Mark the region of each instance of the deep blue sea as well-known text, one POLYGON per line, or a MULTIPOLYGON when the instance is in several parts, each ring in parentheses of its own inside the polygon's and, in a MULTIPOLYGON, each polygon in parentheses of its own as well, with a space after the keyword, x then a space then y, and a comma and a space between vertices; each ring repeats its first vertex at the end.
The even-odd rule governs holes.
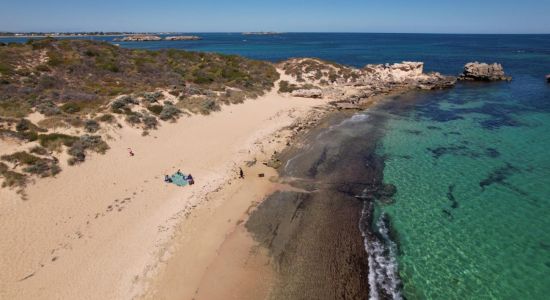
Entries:
MULTIPOLYGON (((247 36, 236 33, 199 34, 204 40, 197 41, 118 43, 123 47, 153 49, 173 48, 243 55, 250 58, 277 61, 292 57, 316 57, 358 67, 368 64, 406 61, 424 61, 426 70, 453 75, 460 73, 465 63, 472 61, 499 62, 514 79, 509 83, 460 83, 452 90, 406 94, 394 100, 400 105, 388 105, 365 112, 385 115, 384 134, 379 142, 378 151, 385 158, 384 181, 396 185, 397 191, 393 204, 377 206, 377 213, 390 217, 397 247, 395 252, 402 287, 396 298, 402 295, 408 299, 550 299, 550 84, 546 83, 544 76, 550 73, 550 35, 485 35, 294 33, 269 36, 247 36)), ((24 41, 24 39, 0 39, 0 41, 24 41)), ((112 37, 95 38, 110 41, 112 37)), ((368 117, 356 120, 368 122, 368 117)))

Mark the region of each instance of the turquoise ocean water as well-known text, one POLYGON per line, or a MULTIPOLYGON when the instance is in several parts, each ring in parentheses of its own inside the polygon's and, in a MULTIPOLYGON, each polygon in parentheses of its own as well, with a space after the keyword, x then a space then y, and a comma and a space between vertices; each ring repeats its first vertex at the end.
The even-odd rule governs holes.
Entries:
MULTIPOLYGON (((550 73, 550 35, 477 35, 296 33, 273 36, 246 36, 236 33, 200 34, 204 39, 200 41, 176 42, 120 43, 122 47, 152 49, 175 48, 197 51, 208 51, 242 55, 252 58, 276 61, 292 57, 317 57, 355 66, 371 63, 399 62, 404 60, 425 61, 427 71, 437 71, 448 74, 458 74, 466 62, 474 61, 500 62, 514 79, 511 83, 460 83, 453 89, 437 92, 412 93, 400 97, 367 114, 385 115, 384 134, 379 142, 378 153, 385 157, 384 182, 397 186, 394 204, 378 205, 376 212, 391 219, 391 236, 396 246, 394 253, 401 284, 400 291, 391 295, 411 299, 548 299, 550 295, 550 85, 545 82, 544 75, 550 73)), ((0 39, 6 42, 21 41, 25 39, 0 39)), ((96 38, 111 41, 110 37, 96 38)))

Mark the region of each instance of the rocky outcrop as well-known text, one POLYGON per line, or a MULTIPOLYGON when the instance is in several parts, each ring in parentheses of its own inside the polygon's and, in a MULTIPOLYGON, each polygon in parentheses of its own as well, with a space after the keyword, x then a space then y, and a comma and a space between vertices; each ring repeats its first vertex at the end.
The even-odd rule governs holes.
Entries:
POLYGON ((358 108, 369 104, 375 96, 388 94, 393 92, 420 89, 425 90, 440 89, 452 87, 456 82, 456 78, 438 73, 424 73, 424 64, 420 62, 404 62, 393 64, 371 64, 359 69, 341 65, 316 59, 305 58, 303 59, 292 59, 281 63, 277 66, 284 71, 288 80, 285 84, 289 86, 295 86, 299 88, 290 92, 293 96, 313 98, 324 98, 332 100, 333 105, 340 109, 347 109, 358 108), (304 89, 305 86, 314 86, 316 89, 304 89))
POLYGON ((471 62, 466 64, 464 68, 464 72, 458 77, 459 80, 482 81, 510 81, 513 79, 511 77, 506 75, 503 68, 501 64, 495 63, 491 64, 475 62, 471 62))
POLYGON ((164 40, 169 41, 182 41, 197 40, 201 40, 202 38, 198 36, 169 36, 164 38, 166 39, 164 40))
POLYGON ((546 75, 546 80, 549 84, 550 82, 550 74, 546 75))
POLYGON ((320 89, 299 89, 291 92, 291 95, 295 97, 314 98, 322 98, 323 94, 323 91, 320 89))
POLYGON ((130 35, 132 36, 127 36, 123 38, 119 39, 115 39, 114 41, 128 42, 143 41, 158 41, 162 40, 162 38, 158 36, 152 35, 130 35))

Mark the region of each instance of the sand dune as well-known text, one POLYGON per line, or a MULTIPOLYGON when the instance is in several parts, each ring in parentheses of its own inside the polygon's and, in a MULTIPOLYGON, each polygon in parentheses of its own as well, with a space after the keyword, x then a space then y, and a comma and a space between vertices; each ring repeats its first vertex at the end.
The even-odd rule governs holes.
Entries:
MULTIPOLYGON (((113 134, 114 140, 108 141, 111 148, 106 155, 95 155, 80 166, 66 168, 55 178, 42 179, 27 188, 28 200, 23 201, 16 194, 5 189, 0 190, 0 230, 3 240, 0 246, 0 299, 126 299, 145 294, 152 298, 156 289, 146 290, 149 283, 157 284, 156 274, 161 270, 169 273, 170 265, 164 263, 176 249, 182 249, 182 235, 200 236, 203 231, 207 237, 197 241, 189 240, 191 247, 181 251, 191 256, 187 260, 194 263, 184 283, 178 281, 183 290, 177 296, 193 294, 205 281, 217 279, 207 272, 209 267, 216 268, 215 259, 217 251, 233 251, 247 242, 231 243, 229 237, 246 241, 246 233, 239 229, 239 220, 250 206, 263 197, 272 186, 268 177, 275 174, 260 163, 244 171, 251 175, 244 181, 235 179, 237 168, 252 159, 265 160, 277 149, 283 147, 286 141, 280 130, 325 101, 284 97, 273 91, 266 96, 237 105, 224 107, 222 111, 208 116, 192 116, 171 124, 167 124, 143 138, 140 131, 126 127, 113 134), (179 169, 196 177, 196 185, 182 188, 164 183, 163 176, 179 169), (130 146, 137 155, 130 157, 126 151, 130 146), (261 172, 269 175, 261 179, 255 175, 261 172), (170 242, 178 235, 178 243, 170 242)), ((268 287, 255 286, 256 296, 266 294, 268 287)), ((262 256, 255 256, 256 265, 261 268, 262 256)), ((171 298, 169 293, 158 297, 171 298)), ((247 254, 235 260, 248 258, 247 254)), ((205 299, 214 296, 204 294, 205 299)))

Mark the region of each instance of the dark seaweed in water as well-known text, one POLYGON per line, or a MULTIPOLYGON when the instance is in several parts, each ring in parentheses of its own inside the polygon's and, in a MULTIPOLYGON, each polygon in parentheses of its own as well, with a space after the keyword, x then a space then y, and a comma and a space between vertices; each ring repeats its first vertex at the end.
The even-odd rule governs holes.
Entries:
POLYGON ((498 158, 500 156, 500 152, 497 149, 493 148, 486 148, 486 155, 489 157, 494 158, 498 158))
POLYGON ((446 216, 447 216, 448 219, 452 221, 453 220, 453 216, 451 212, 447 209, 442 209, 443 214, 446 216))
POLYGON ((427 148, 427 150, 431 152, 433 157, 437 159, 444 155, 456 155, 465 156, 469 157, 474 158, 480 157, 480 154, 468 148, 467 146, 463 145, 452 145, 448 146, 443 146, 435 148, 427 148))
POLYGON ((455 209, 458 208, 459 205, 458 202, 455 197, 453 193, 454 193, 455 185, 453 184, 448 187, 447 197, 448 199, 451 203, 451 208, 455 209))
POLYGON ((407 129, 403 130, 403 131, 410 134, 417 135, 417 136, 422 135, 422 131, 418 130, 407 129))
POLYGON ((495 184, 504 184, 507 178, 515 173, 519 172, 519 169, 515 167, 508 163, 506 165, 495 170, 489 174, 487 178, 479 182, 480 187, 481 187, 484 191, 485 187, 495 184))

